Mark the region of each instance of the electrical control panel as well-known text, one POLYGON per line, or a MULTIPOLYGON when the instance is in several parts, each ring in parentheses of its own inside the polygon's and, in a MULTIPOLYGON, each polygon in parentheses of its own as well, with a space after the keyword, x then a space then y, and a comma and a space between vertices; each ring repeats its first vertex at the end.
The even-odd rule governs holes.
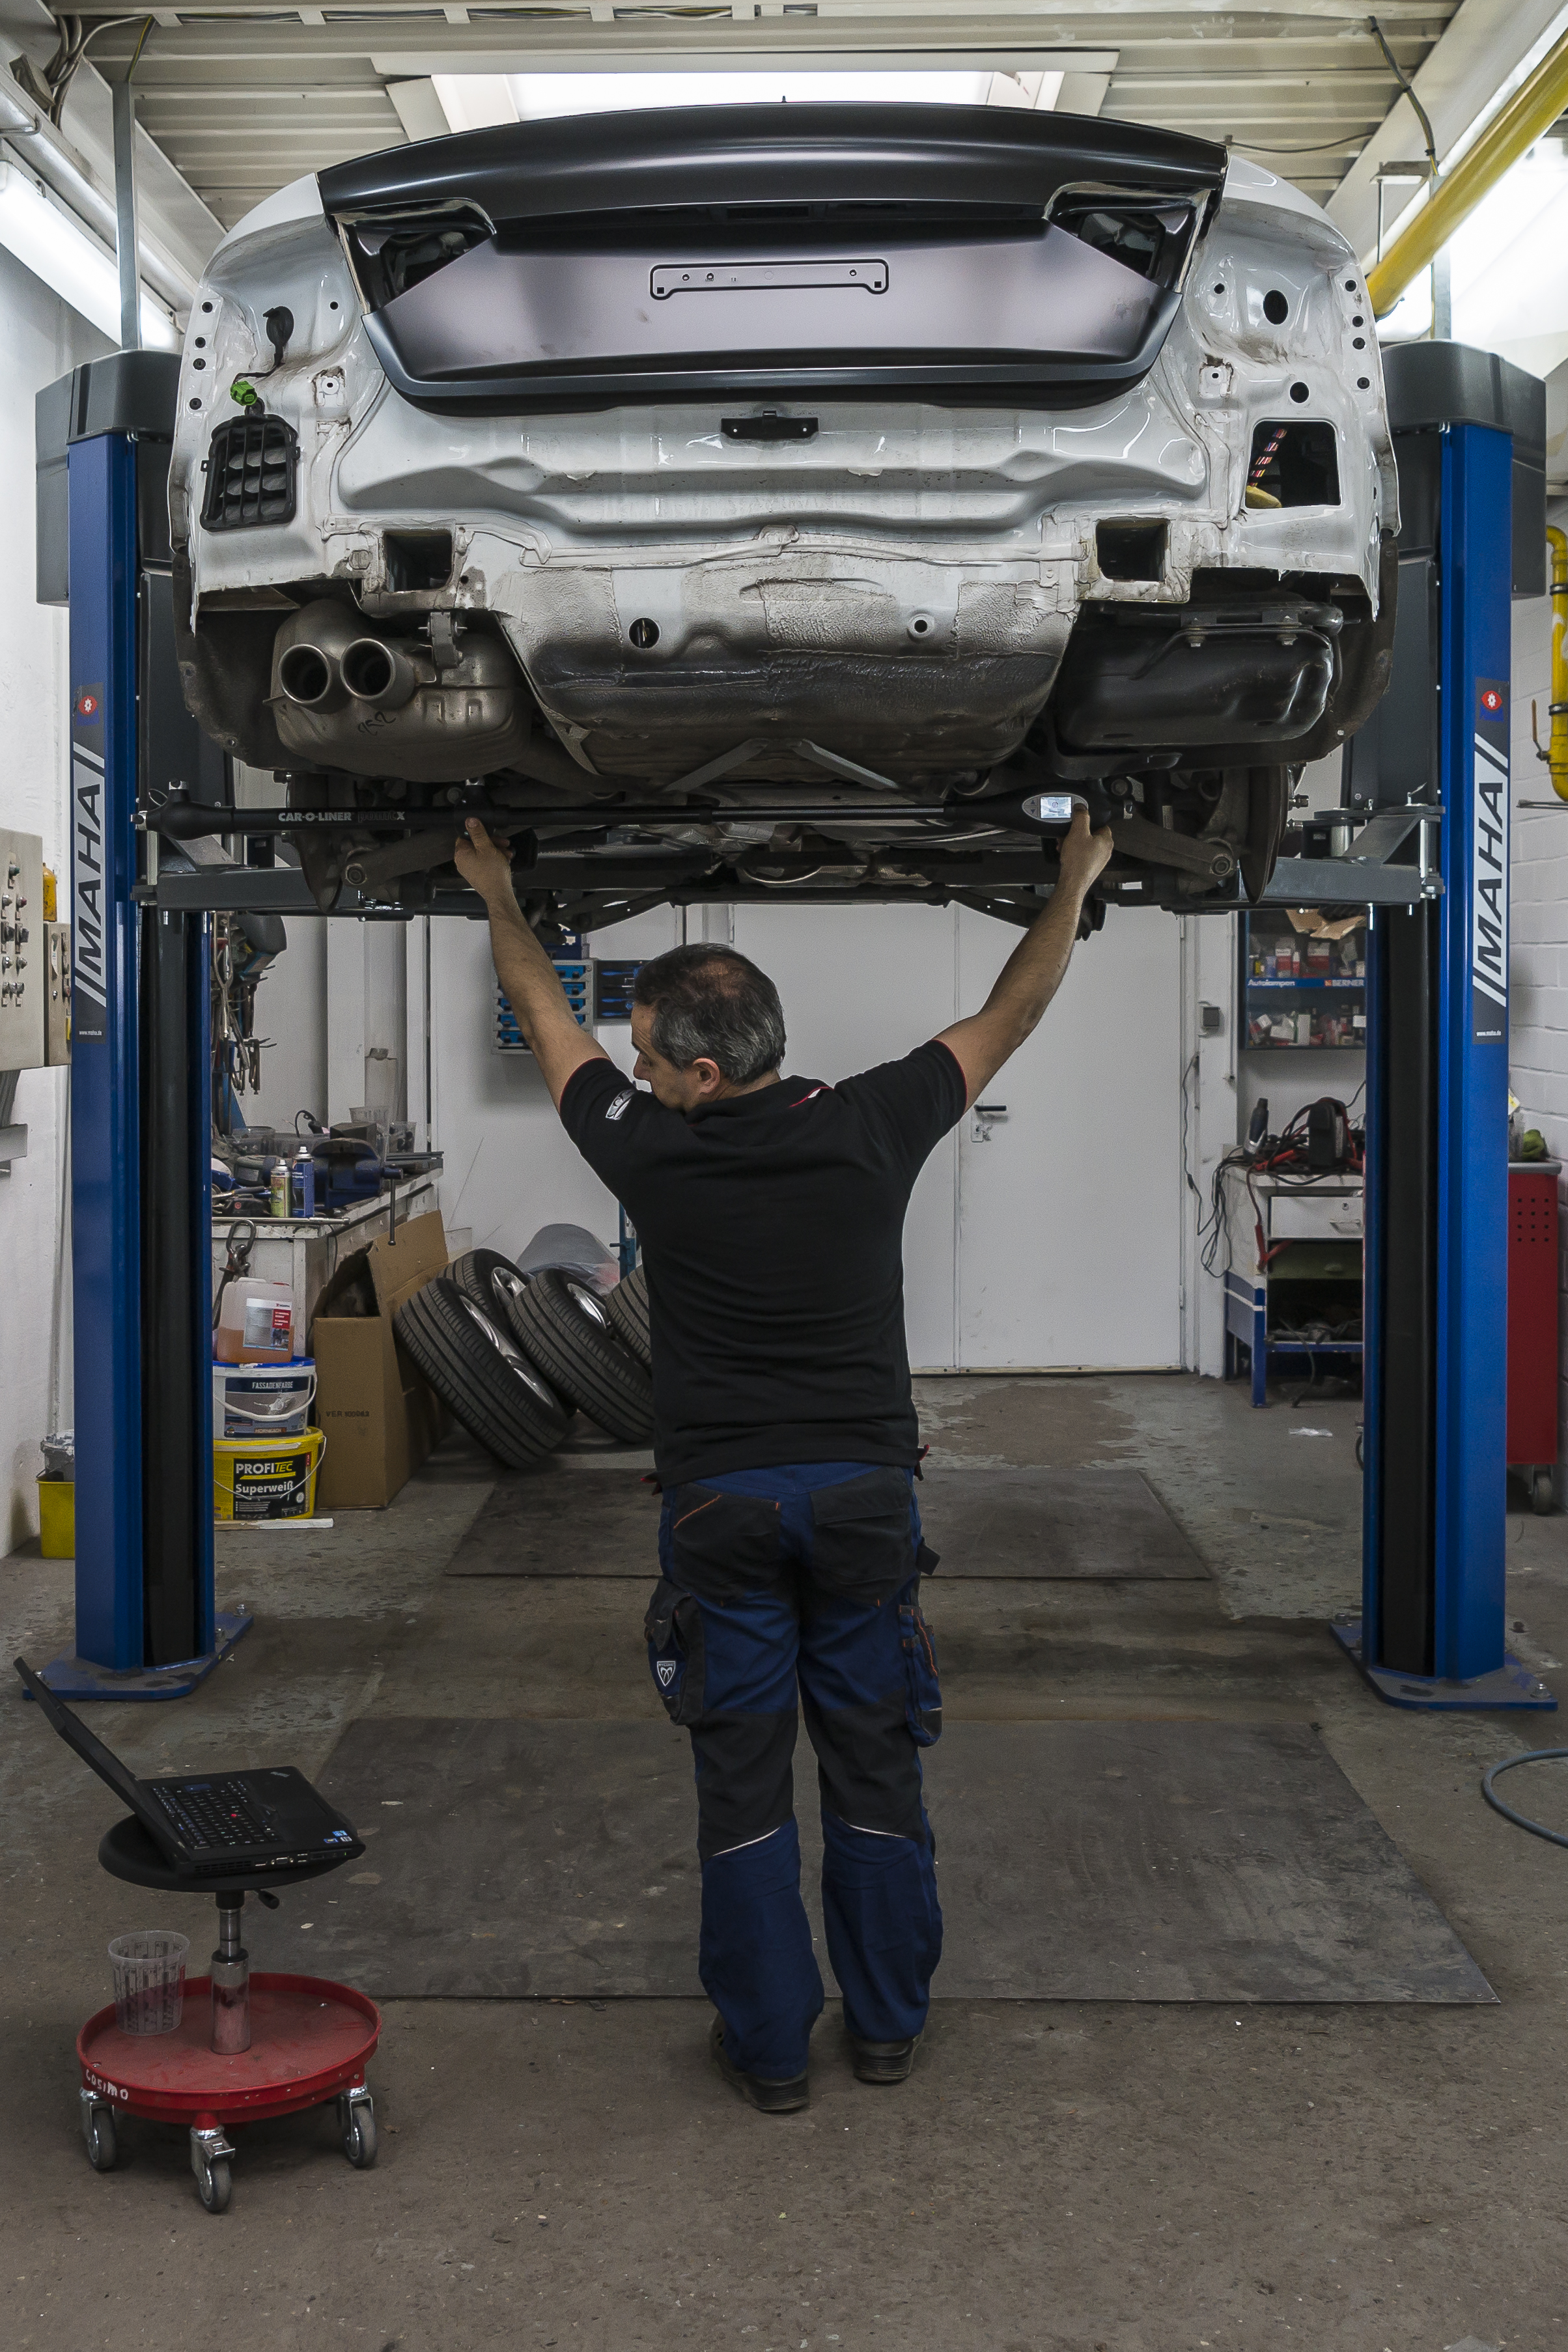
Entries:
POLYGON ((69 1063, 70 970, 71 925, 47 919, 42 927, 45 950, 43 966, 45 1044, 45 1063, 49 1066, 62 1066, 69 1063))
MULTIPOLYGON (((589 958, 574 955, 556 955, 551 960, 579 1026, 588 1027, 594 1016, 594 961, 589 958)), ((529 1054, 531 1050, 524 1040, 517 1018, 503 991, 498 986, 495 992, 494 1046, 498 1052, 529 1054)))
POLYGON ((47 999, 43 895, 42 842, 39 836, 0 829, 0 1071, 44 1066, 47 999))

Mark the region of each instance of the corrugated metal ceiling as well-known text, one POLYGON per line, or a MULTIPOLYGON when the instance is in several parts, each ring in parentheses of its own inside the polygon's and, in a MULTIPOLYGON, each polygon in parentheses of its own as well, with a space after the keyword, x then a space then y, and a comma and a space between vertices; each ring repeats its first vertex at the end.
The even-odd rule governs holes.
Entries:
MULTIPOLYGON (((226 226, 284 183, 332 163, 405 141, 403 115, 426 122, 430 100, 414 106, 407 88, 437 75, 809 67, 1072 71, 1077 51, 1092 76, 1068 85, 1079 106, 1113 116, 1230 142, 1324 201, 1399 95, 1364 16, 1347 0, 1280 0, 1280 5, 1226 11, 1184 0, 1100 0, 1092 9, 1051 8, 1031 0, 962 8, 928 0, 735 0, 729 5, 658 6, 611 0, 553 6, 455 0, 334 0, 331 5, 258 6, 251 0, 204 0, 104 26, 89 53, 109 79, 121 79, 141 40, 134 73, 141 122, 226 226)), ((1377 19, 1406 74, 1423 62, 1454 12, 1447 0, 1387 0, 1377 19)), ((75 16, 119 16, 107 5, 75 16)))

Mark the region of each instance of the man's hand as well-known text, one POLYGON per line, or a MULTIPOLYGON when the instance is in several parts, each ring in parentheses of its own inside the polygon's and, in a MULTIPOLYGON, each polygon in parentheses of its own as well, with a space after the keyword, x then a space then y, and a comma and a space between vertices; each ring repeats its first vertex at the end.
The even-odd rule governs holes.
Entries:
POLYGON ((472 817, 466 821, 466 834, 455 844, 454 861, 460 874, 489 907, 514 905, 510 845, 492 837, 482 821, 472 817))
POLYGON ((1060 887, 1077 893, 1080 901, 1109 862, 1115 847, 1111 827, 1091 832, 1088 810, 1080 804, 1074 812, 1070 827, 1059 848, 1060 887))

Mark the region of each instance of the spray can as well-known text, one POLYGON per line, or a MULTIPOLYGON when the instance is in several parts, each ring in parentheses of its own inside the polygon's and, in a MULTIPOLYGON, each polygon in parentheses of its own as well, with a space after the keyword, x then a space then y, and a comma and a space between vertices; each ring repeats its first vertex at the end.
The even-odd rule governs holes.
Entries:
POLYGON ((292 1166, 292 1191, 293 1214, 298 1218, 311 1219, 315 1214, 315 1180, 313 1157, 307 1144, 301 1143, 292 1166))
POLYGON ((289 1214, 289 1166, 285 1160, 279 1159, 274 1161, 270 1174, 270 1213, 274 1217, 288 1218, 289 1214))

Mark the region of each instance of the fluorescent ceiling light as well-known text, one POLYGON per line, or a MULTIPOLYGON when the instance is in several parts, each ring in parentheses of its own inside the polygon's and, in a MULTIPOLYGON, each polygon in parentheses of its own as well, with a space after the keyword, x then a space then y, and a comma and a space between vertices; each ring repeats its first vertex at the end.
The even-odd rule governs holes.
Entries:
MULTIPOLYGON (((1510 357, 1522 345, 1521 362, 1538 373, 1547 373, 1557 354, 1554 345, 1568 330, 1568 154, 1560 140, 1548 136, 1503 175, 1457 230, 1448 244, 1453 335, 1458 341, 1510 357)), ((1432 314, 1430 272, 1423 271, 1378 326, 1384 342, 1417 339, 1430 332, 1432 314)))
POLYGON ((598 111, 723 104, 795 102, 819 100, 957 104, 1007 103, 1049 110, 1063 81, 1060 72, 1029 73, 1015 83, 1012 78, 982 71, 791 69, 784 70, 556 73, 433 76, 434 86, 453 131, 598 111), (1007 94, 994 93, 994 85, 1006 80, 1012 86, 1007 94))
MULTIPOLYGON (((32 179, 12 163, 0 162, 0 245, 118 346, 120 338, 120 295, 118 268, 114 257, 62 207, 49 200, 32 179)), ((144 287, 140 296, 142 341, 147 348, 174 350, 181 341, 174 319, 144 287)))

